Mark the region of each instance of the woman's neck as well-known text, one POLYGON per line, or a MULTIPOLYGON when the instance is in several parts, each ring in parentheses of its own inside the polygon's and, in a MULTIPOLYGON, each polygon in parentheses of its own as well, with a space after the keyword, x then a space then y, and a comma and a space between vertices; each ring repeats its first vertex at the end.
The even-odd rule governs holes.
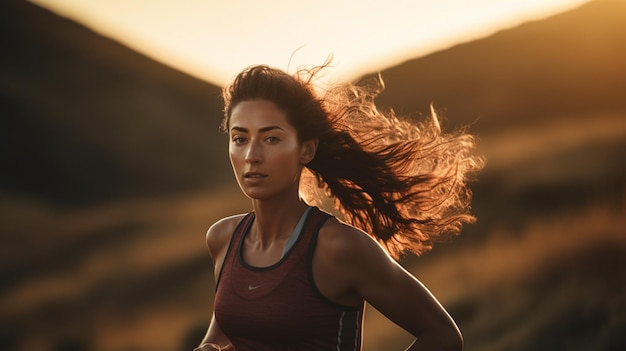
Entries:
POLYGON ((252 231, 255 235, 256 239, 261 241, 261 246, 266 246, 277 240, 285 240, 291 233, 293 229, 308 206, 302 199, 295 197, 295 199, 290 201, 284 199, 278 200, 253 200, 253 208, 256 216, 252 231))

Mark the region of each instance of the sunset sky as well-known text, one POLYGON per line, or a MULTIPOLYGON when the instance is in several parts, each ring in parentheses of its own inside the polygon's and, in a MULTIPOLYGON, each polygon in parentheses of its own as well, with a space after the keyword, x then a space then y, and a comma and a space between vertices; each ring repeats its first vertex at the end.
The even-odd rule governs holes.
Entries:
POLYGON ((377 70, 463 42, 473 40, 527 21, 539 19, 579 6, 589 0, 394 0, 379 1, 357 0, 343 1, 321 0, 292 1, 284 0, 261 1, 245 0, 222 1, 212 0, 31 0, 32 2, 79 22, 138 51, 187 73, 220 85, 232 79, 237 72, 249 65, 263 63, 292 71, 298 66, 319 64, 332 54, 334 68, 327 71, 329 81, 349 79, 364 73, 377 70))

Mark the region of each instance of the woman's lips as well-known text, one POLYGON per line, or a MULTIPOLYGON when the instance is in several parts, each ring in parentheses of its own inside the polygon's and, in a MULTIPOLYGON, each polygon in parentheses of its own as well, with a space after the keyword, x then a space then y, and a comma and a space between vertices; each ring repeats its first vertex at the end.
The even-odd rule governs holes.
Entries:
POLYGON ((268 175, 258 172, 248 172, 244 174, 244 177, 247 179, 260 179, 268 177, 266 176, 268 175))

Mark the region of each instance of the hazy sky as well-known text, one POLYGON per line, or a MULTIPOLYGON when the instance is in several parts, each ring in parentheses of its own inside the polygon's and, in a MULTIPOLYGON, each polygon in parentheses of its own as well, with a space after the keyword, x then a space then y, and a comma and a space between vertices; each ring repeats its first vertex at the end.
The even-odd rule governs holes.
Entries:
POLYGON ((579 6, 589 0, 347 0, 273 0, 269 1, 235 0, 30 0, 33 2, 79 22, 140 52, 185 72, 220 85, 229 81, 242 69, 250 65, 263 63, 292 71, 299 66, 320 64, 332 53, 334 67, 327 71, 327 80, 349 79, 364 73, 381 70, 389 66, 463 42, 472 40, 527 21, 539 19, 579 6))

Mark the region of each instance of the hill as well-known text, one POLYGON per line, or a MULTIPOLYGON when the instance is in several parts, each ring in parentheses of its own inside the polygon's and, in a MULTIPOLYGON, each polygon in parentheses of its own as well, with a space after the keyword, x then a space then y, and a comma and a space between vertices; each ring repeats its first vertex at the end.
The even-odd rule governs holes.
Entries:
POLYGON ((488 164, 476 185, 475 210, 482 220, 507 225, 523 223, 534 215, 550 215, 555 211, 584 207, 591 201, 609 202, 621 207, 624 198, 626 173, 626 61, 625 20, 626 2, 615 0, 597 0, 545 20, 527 23, 480 40, 467 43, 409 61, 381 72, 386 88, 377 99, 379 105, 394 109, 400 115, 417 116, 428 113, 431 102, 444 118, 444 127, 448 130, 469 126, 469 130, 478 136, 480 152, 486 155, 488 164))
POLYGON ((24 1, 7 1, 0 4, 0 41, 3 51, 1 58, 0 102, 3 114, 0 124, 0 161, 6 171, 0 173, 0 191, 29 196, 68 206, 75 206, 164 193, 178 193, 211 186, 229 179, 224 139, 216 132, 221 119, 220 88, 191 77, 139 54, 78 24, 24 1))
POLYGON ((443 109, 454 125, 473 123, 472 129, 477 133, 502 128, 513 128, 563 118, 583 117, 600 114, 623 114, 626 110, 626 42, 623 38, 626 28, 623 16, 626 11, 626 3, 618 0, 594 0, 578 8, 545 20, 527 23, 495 34, 487 38, 455 46, 449 49, 412 60, 383 71, 382 75, 387 87, 379 97, 379 103, 410 114, 427 112, 431 102, 436 108, 443 109))

